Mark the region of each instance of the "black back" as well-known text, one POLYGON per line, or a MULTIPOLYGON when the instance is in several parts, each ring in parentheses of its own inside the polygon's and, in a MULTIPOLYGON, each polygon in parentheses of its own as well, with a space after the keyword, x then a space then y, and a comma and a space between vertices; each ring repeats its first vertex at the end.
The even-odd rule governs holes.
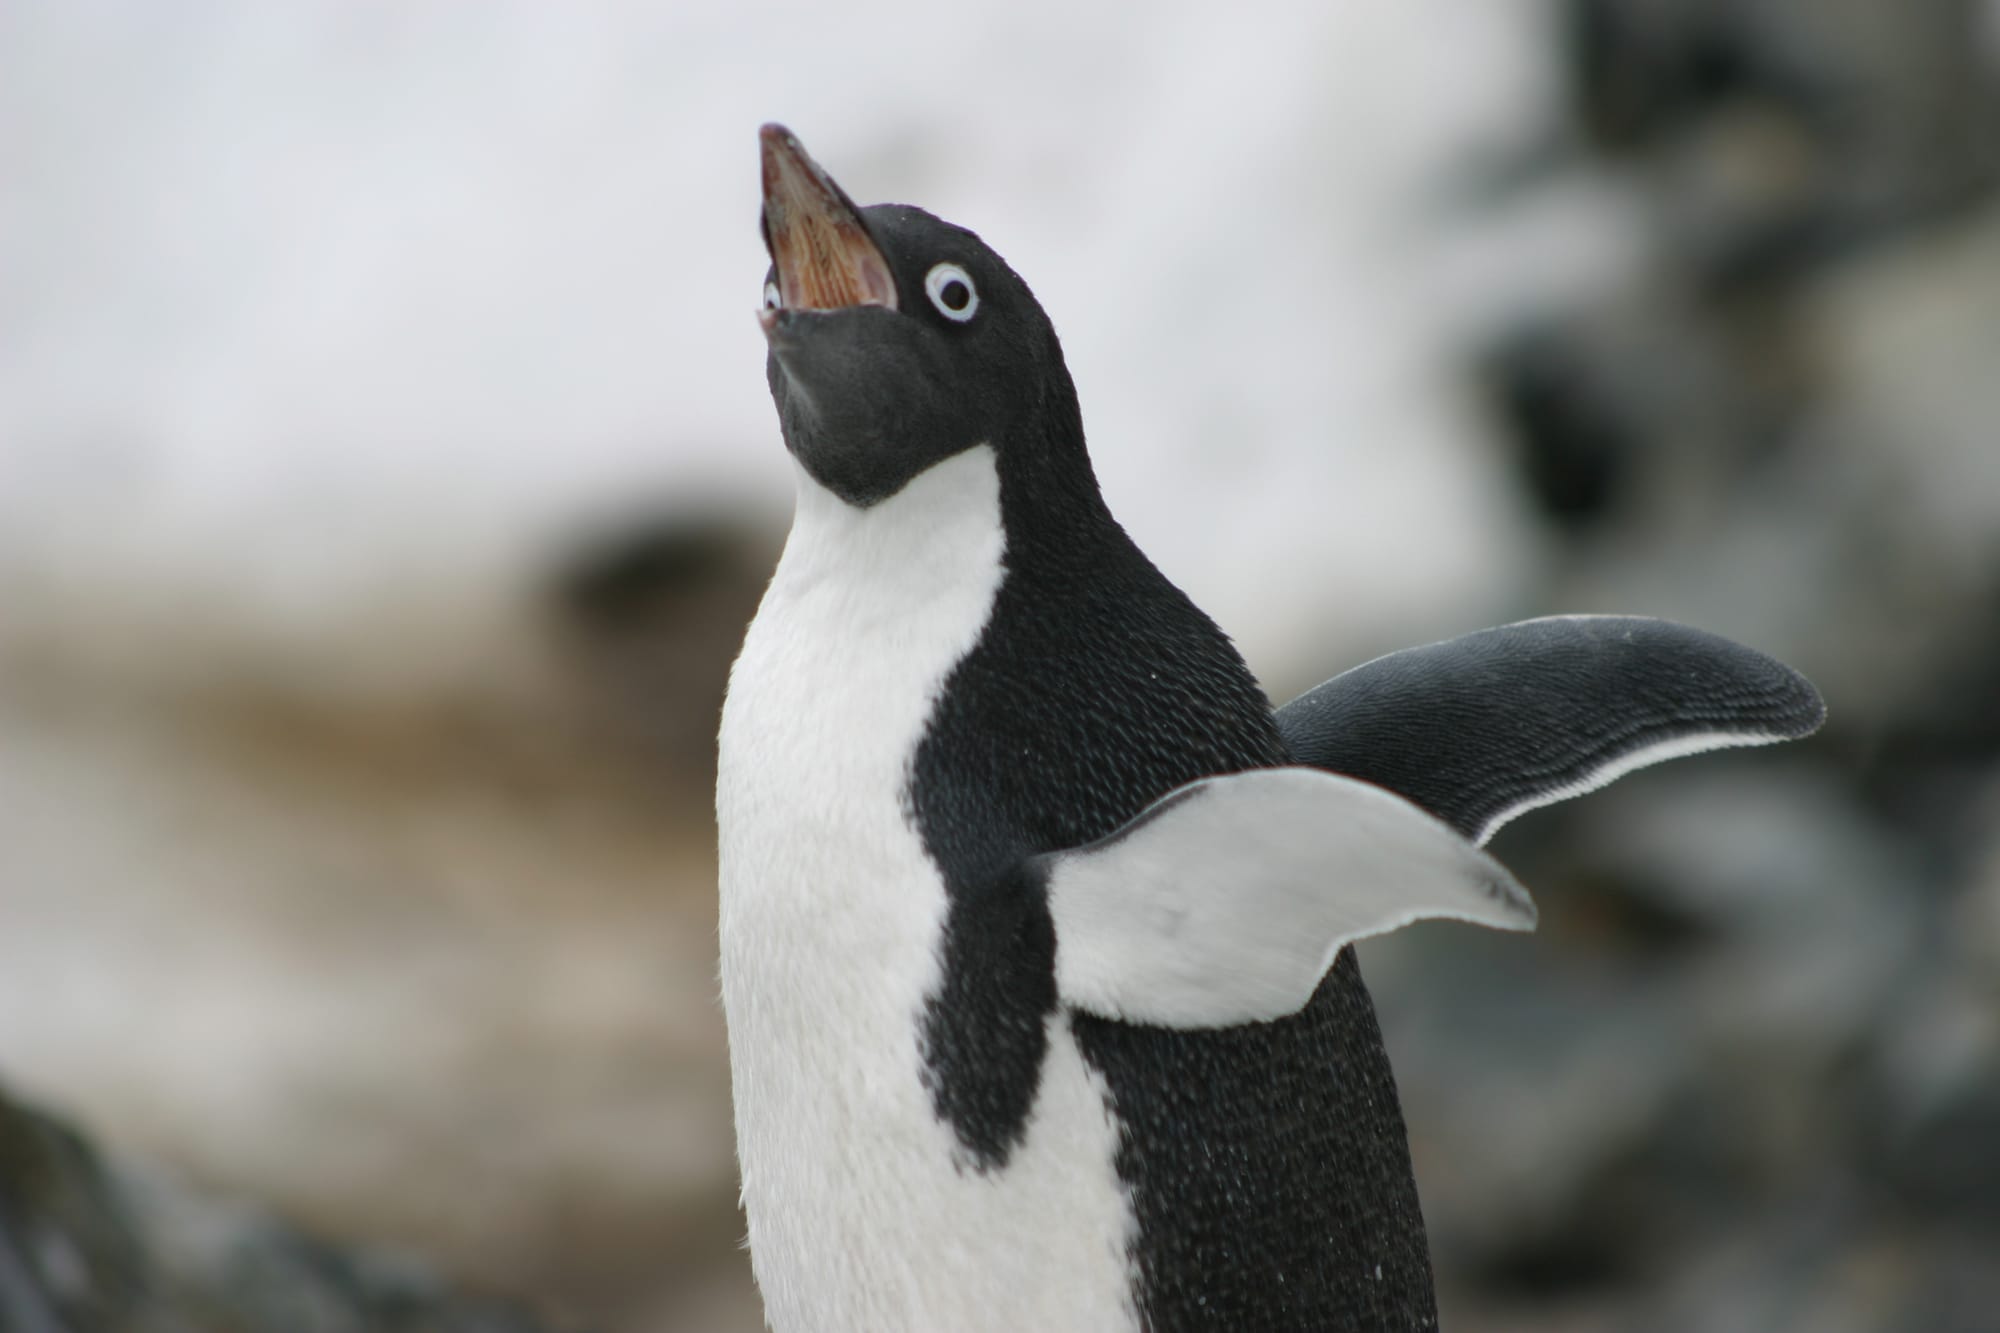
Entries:
MULTIPOLYGON (((1055 1008, 1053 932, 1041 886, 1016 871, 1024 855, 1078 845, 1108 834, 1172 788, 1204 776, 1288 762, 1267 699, 1225 636, 1142 556, 1089 489, 1052 505, 1037 494, 1044 477, 1020 461, 1082 448, 1071 395, 1069 412, 1041 424, 1063 440, 999 450, 1008 571, 985 634, 949 680, 913 767, 908 801, 950 892, 943 989, 929 1007, 922 1040, 937 1110, 956 1128, 968 1169, 1001 1169, 1026 1128, 1045 1048, 1045 1020, 1055 1008)), ((1085 1058, 1102 1073, 1124 1130, 1117 1168, 1135 1194, 1140 1305, 1149 1329, 1431 1328, 1436 1320, 1428 1256, 1395 1088, 1371 1004, 1351 952, 1344 953, 1306 1009, 1280 1022, 1196 1033, 1140 1027, 1077 1014, 1071 1019, 1085 1058)))

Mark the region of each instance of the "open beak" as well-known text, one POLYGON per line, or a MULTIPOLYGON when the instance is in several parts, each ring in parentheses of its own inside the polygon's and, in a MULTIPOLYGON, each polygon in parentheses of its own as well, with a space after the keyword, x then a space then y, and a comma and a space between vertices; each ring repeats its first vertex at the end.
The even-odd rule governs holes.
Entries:
MULTIPOLYGON (((764 231, 778 275, 780 301, 784 310, 829 310, 866 305, 898 308, 895 284, 887 262, 868 233, 854 204, 783 125, 767 124, 760 128, 764 231)), ((766 308, 759 316, 767 335, 774 329, 781 311, 766 308)))

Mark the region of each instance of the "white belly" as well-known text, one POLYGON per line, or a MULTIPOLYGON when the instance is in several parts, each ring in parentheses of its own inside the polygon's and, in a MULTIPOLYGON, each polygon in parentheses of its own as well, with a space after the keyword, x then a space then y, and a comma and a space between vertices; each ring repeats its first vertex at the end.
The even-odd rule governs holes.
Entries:
POLYGON ((1129 1299, 1130 1202, 1112 1167, 1118 1133, 1103 1084, 1081 1059, 1064 1016, 1050 1019, 1050 1044, 1027 1134, 1002 1168, 983 1174, 968 1166, 922 1082, 918 1035, 923 1001, 937 989, 946 890, 910 821, 903 795, 911 758, 945 677, 977 640, 1003 576, 998 486, 991 450, 982 446, 939 464, 870 510, 853 509, 800 474, 798 514, 783 557, 733 670, 722 722, 717 800, 720 835, 722 992, 728 1022, 738 1150, 753 1265, 772 1327, 779 1330, 1113 1330, 1137 1327, 1129 1299))

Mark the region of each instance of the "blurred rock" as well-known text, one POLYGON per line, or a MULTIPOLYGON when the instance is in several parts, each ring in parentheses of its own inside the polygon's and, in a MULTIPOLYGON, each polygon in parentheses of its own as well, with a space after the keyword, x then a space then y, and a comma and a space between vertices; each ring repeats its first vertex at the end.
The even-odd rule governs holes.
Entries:
POLYGON ((77 1131, 0 1093, 0 1327, 11 1333, 423 1333, 536 1333, 544 1326, 525 1313, 492 1301, 455 1294, 417 1264, 385 1252, 338 1249, 318 1242, 265 1215, 106 1163, 77 1131))
POLYGON ((548 598, 566 656, 577 673, 577 694, 607 737, 622 737, 678 771, 706 778, 713 770, 715 739, 728 672, 782 546, 779 525, 760 532, 740 522, 654 518, 599 536, 561 565, 548 598))
POLYGON ((1566 29, 1570 78, 1579 123, 1597 147, 1613 155, 1642 157, 1667 241, 1702 285, 1740 286, 1786 281, 1829 260, 1970 203, 2000 180, 2000 149, 1991 132, 2000 104, 1981 0, 1911 0, 1891 6, 1854 0, 1568 0, 1566 29))

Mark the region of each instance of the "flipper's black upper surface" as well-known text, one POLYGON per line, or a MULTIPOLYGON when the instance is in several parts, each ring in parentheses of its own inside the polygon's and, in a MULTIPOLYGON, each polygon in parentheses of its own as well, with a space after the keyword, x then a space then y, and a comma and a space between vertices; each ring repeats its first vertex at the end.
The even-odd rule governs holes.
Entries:
POLYGON ((1380 657, 1311 689, 1278 711, 1279 729, 1295 761, 1375 782, 1410 799, 1478 842, 1515 814, 1596 788, 1634 767, 1702 749, 1791 739, 1812 732, 1824 718, 1824 706, 1810 682, 1772 658, 1715 635, 1653 618, 1575 615, 1515 623, 1380 657))

